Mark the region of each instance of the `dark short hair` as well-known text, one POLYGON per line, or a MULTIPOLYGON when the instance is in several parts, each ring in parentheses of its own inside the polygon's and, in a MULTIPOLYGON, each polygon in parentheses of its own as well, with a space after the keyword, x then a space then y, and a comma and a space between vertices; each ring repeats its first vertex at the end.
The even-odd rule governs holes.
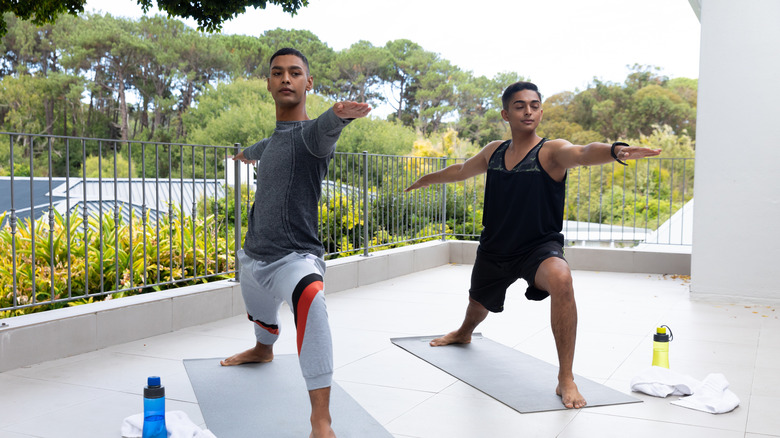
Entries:
POLYGON ((296 49, 287 47, 280 49, 274 53, 271 57, 269 61, 269 67, 275 58, 279 56, 290 55, 294 55, 302 60, 306 68, 308 75, 310 71, 309 67, 309 63, 305 55, 296 49))
POLYGON ((537 93, 539 97, 540 102, 542 101, 542 97, 536 85, 530 82, 519 81, 508 86, 505 90, 502 96, 502 104, 504 110, 508 110, 509 106, 511 100, 513 95, 518 92, 524 90, 531 90, 537 93))

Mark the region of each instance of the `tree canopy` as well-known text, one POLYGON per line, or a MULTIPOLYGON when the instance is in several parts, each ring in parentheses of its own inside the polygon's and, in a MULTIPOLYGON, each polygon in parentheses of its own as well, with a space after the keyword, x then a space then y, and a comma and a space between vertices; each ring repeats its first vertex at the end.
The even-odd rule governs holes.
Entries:
MULTIPOLYGON (((168 13, 169 17, 193 18, 198 24, 198 28, 209 32, 220 31, 223 23, 245 12, 247 7, 263 9, 269 4, 279 5, 286 12, 295 15, 299 9, 308 5, 308 0, 137 0, 137 4, 141 5, 145 13, 156 4, 159 10, 168 13)), ((66 13, 75 16, 84 12, 84 6, 87 0, 38 0, 32 1, 10 0, 1 0, 0 5, 0 16, 7 12, 11 13, 24 20, 31 20, 35 25, 54 24, 60 14, 66 13)), ((0 38, 7 33, 7 22, 0 18, 0 38)), ((133 1, 131 0, 116 0, 120 1, 133 1)))

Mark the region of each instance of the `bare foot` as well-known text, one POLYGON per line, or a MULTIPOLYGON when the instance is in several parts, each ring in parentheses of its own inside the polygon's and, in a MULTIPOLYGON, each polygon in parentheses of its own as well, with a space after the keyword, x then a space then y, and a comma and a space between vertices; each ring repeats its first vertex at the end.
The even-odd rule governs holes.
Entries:
POLYGON ((320 424, 312 424, 312 431, 309 438, 336 438, 335 432, 332 429, 329 422, 323 422, 320 424))
POLYGON ((453 331, 442 337, 434 339, 430 341, 429 345, 434 347, 439 346, 445 346, 451 344, 466 344, 471 342, 471 334, 463 335, 457 331, 453 331))
POLYGON ((219 362, 223 366, 233 366, 248 363, 265 363, 273 360, 273 353, 272 346, 257 343, 256 346, 245 351, 232 356, 219 362))
POLYGON ((559 384, 556 388, 556 394, 561 396, 563 404, 567 408, 580 408, 585 407, 587 403, 583 396, 580 393, 574 381, 570 381, 566 382, 559 382, 559 384))

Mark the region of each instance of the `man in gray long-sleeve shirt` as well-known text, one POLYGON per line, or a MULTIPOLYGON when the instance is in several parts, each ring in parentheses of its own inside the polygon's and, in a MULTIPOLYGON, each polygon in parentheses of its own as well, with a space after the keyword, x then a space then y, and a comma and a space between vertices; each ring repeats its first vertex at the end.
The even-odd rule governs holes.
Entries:
POLYGON ((225 366, 256 362, 270 362, 273 358, 273 344, 279 337, 278 312, 282 302, 287 302, 294 315, 300 366, 308 389, 312 406, 312 437, 335 437, 331 424, 329 401, 333 368, 332 345, 323 290, 324 262, 322 258, 324 250, 317 233, 317 213, 322 184, 342 129, 353 119, 366 116, 371 109, 366 103, 340 102, 314 120, 309 120, 305 110, 306 92, 312 89, 313 82, 306 57, 297 50, 286 48, 276 52, 270 59, 271 73, 267 84, 276 105, 277 126, 273 134, 238 153, 233 159, 248 163, 258 162, 258 181, 254 203, 250 212, 244 246, 239 252, 241 288, 250 321, 255 323, 256 346, 220 362, 225 366))

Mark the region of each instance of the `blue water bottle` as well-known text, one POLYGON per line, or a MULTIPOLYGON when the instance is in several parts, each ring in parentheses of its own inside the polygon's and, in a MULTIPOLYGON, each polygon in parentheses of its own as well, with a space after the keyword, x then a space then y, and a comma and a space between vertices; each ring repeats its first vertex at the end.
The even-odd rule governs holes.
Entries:
POLYGON ((165 422, 165 389, 161 384, 161 380, 159 376, 152 376, 148 378, 147 386, 144 387, 144 418, 142 438, 167 438, 167 430, 165 422))

